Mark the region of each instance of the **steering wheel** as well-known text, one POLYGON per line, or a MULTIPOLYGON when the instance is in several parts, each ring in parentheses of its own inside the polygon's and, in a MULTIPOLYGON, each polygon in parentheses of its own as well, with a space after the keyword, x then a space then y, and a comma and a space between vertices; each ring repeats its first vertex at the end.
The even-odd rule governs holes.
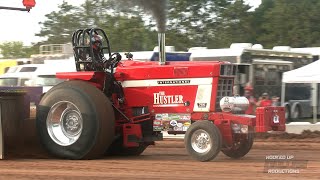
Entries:
POLYGON ((116 67, 122 58, 122 56, 118 53, 113 53, 109 58, 109 60, 105 63, 107 63, 107 67, 111 66, 112 68, 116 67))

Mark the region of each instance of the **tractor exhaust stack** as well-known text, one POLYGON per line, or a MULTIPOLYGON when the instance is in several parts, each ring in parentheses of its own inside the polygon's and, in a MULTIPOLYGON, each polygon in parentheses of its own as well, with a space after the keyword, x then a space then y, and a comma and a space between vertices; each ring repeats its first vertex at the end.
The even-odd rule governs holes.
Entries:
POLYGON ((158 40, 159 46, 158 44, 159 50, 159 64, 161 65, 165 65, 166 63, 166 59, 165 44, 165 33, 158 33, 158 40))

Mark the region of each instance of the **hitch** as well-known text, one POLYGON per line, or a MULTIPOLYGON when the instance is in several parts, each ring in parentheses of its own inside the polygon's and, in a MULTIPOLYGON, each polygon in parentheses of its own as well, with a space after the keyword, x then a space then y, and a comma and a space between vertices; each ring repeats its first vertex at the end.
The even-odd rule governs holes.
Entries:
POLYGON ((260 132, 277 131, 285 131, 285 108, 283 107, 258 107, 256 110, 256 132, 260 132))

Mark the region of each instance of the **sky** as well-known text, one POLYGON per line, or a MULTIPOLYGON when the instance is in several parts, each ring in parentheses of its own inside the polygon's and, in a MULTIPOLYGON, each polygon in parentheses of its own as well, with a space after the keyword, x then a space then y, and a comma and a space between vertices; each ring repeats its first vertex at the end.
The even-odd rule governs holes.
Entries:
MULTIPOLYGON (((45 15, 53 11, 58 10, 58 5, 64 1, 62 0, 36 0, 36 5, 29 13, 24 11, 18 11, 0 10, 0 21, 1 25, 0 32, 0 43, 14 41, 20 41, 24 43, 24 45, 31 45, 32 42, 37 42, 42 40, 34 35, 40 31, 41 27, 38 23, 45 21, 45 15)), ((23 7, 22 0, 0 0, 0 6, 11 7, 23 7)), ((82 4, 85 0, 65 0, 70 4, 74 5, 78 5, 82 4)), ((257 7, 261 2, 261 0, 245 0, 252 6, 257 7)))

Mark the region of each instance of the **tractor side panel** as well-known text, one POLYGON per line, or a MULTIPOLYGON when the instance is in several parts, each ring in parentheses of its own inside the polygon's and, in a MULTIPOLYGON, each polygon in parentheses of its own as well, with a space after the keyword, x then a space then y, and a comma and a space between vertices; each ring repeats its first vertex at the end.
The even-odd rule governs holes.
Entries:
POLYGON ((216 106, 217 87, 219 82, 218 78, 219 76, 221 62, 207 63, 192 63, 188 62, 184 63, 173 63, 171 62, 166 65, 161 66, 156 63, 144 62, 125 61, 117 67, 115 77, 121 84, 123 88, 127 107, 143 107, 148 106, 150 112, 155 114, 158 113, 182 113, 205 112, 213 112, 216 106))
POLYGON ((208 77, 204 78, 194 78, 172 79, 157 79, 139 80, 135 80, 123 81, 122 84, 124 91, 127 106, 132 107, 137 107, 148 106, 149 110, 154 113, 181 113, 204 112, 210 112, 212 104, 214 107, 214 100, 212 103, 212 98, 216 93, 213 87, 213 77, 208 77))

